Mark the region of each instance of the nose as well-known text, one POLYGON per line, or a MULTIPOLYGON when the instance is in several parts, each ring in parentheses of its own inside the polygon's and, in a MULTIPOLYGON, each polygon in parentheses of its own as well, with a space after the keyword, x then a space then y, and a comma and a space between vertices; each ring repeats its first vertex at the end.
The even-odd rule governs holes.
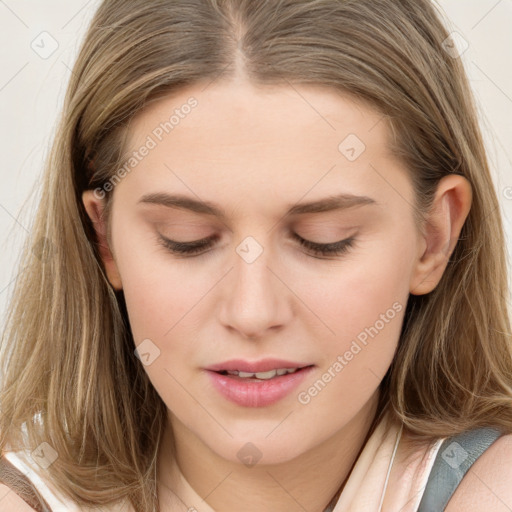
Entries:
POLYGON ((287 286, 286 279, 280 276, 280 268, 272 257, 271 252, 264 248, 262 253, 253 261, 245 259, 237 253, 234 259, 234 268, 226 278, 222 295, 222 302, 220 310, 220 320, 225 327, 246 339, 262 338, 269 332, 281 329, 289 322, 293 315, 293 294, 287 286))

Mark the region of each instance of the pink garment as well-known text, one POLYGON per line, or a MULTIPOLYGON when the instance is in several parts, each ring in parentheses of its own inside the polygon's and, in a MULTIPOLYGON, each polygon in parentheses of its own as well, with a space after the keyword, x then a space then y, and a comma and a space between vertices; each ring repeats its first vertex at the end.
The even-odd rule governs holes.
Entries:
MULTIPOLYGON (((420 503, 433 464, 444 438, 438 439, 432 443, 423 445, 410 454, 401 473, 386 485, 386 479, 400 428, 395 424, 387 425, 385 416, 379 424, 367 442, 356 463, 334 508, 333 512, 406 512, 416 512, 420 503), (387 486, 381 509, 381 496, 387 486)), ((398 464, 396 458, 393 464, 398 464)))
MULTIPOLYGON (((426 443, 412 451, 401 465, 403 469, 393 475, 393 480, 388 482, 382 508, 380 508, 382 492, 386 486, 388 471, 400 429, 398 425, 388 422, 388 416, 385 415, 369 438, 358 459, 332 512, 416 512, 422 497, 433 464, 444 438, 438 439, 430 443, 426 443)), ((216 512, 200 499, 179 470, 178 465, 173 464, 173 481, 177 483, 176 492, 187 505, 198 512, 216 512)))

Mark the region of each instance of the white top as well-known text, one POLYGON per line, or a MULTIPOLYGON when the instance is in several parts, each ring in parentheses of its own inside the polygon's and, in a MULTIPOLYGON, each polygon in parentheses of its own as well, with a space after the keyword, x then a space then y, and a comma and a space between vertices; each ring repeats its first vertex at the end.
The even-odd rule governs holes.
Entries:
POLYGON ((29 452, 25 453, 23 451, 19 452, 14 452, 10 451, 4 453, 5 458, 27 477, 45 500, 51 508, 52 512, 81 512, 78 507, 60 495, 56 489, 50 488, 50 484, 40 478, 39 473, 40 469, 36 463, 29 457, 29 452))
MULTIPOLYGON (((417 512, 426 484, 439 449, 445 438, 439 439, 418 449, 408 458, 404 471, 387 483, 388 472, 397 440, 399 429, 394 425, 386 432, 384 422, 382 420, 371 436, 360 455, 332 512, 373 512, 386 511, 417 512), (381 506, 381 498, 384 488, 386 492, 381 506)), ((42 468, 32 460, 29 450, 16 452, 6 450, 4 453, 6 458, 29 479, 54 512, 84 512, 85 510, 98 511, 98 507, 90 508, 79 507, 62 496, 48 481, 41 478, 42 468)), ((178 480, 180 489, 177 494, 198 497, 195 492, 175 465, 180 477, 178 480)), ((133 512, 131 505, 127 501, 123 504, 101 508, 105 512, 133 512)), ((196 505, 197 512, 213 510, 202 500, 203 508, 196 505)))

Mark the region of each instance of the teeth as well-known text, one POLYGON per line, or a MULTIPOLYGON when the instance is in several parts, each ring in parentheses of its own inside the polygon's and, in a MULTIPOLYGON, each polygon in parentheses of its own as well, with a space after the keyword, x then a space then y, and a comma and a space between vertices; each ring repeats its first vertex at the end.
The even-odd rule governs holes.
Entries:
POLYGON ((229 375, 237 376, 241 378, 255 378, 263 380, 268 380, 274 378, 274 377, 296 372, 298 368, 292 369, 280 369, 272 370, 265 372, 252 373, 239 371, 232 371, 228 370, 227 373, 229 375))

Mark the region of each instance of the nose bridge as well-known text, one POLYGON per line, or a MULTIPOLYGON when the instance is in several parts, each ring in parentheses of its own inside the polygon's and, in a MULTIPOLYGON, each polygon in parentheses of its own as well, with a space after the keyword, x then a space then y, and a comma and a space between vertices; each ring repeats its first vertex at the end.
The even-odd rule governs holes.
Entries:
POLYGON ((233 271, 228 279, 229 284, 224 297, 222 320, 224 324, 238 330, 243 336, 252 337, 261 334, 268 329, 282 324, 287 320, 288 301, 286 288, 275 275, 273 252, 269 245, 270 236, 257 235, 245 237, 236 248, 236 254, 233 271))
POLYGON ((257 235, 258 239, 252 236, 247 237, 236 247, 236 252, 238 257, 235 266, 235 294, 238 298, 242 307, 259 309, 263 312, 266 308, 270 309, 275 299, 276 288, 275 278, 268 268, 272 266, 272 251, 269 244, 270 237, 265 237, 257 235))
MULTIPOLYGON (((271 256, 272 252, 267 241, 268 237, 265 240, 265 246, 252 236, 248 236, 240 243, 236 249, 237 257, 235 267, 235 276, 237 293, 241 294, 246 301, 252 297, 255 299, 266 298, 262 296, 272 291, 273 284, 271 282, 272 273, 268 270, 272 265, 271 256)), ((260 235, 259 240, 263 239, 260 235)))

